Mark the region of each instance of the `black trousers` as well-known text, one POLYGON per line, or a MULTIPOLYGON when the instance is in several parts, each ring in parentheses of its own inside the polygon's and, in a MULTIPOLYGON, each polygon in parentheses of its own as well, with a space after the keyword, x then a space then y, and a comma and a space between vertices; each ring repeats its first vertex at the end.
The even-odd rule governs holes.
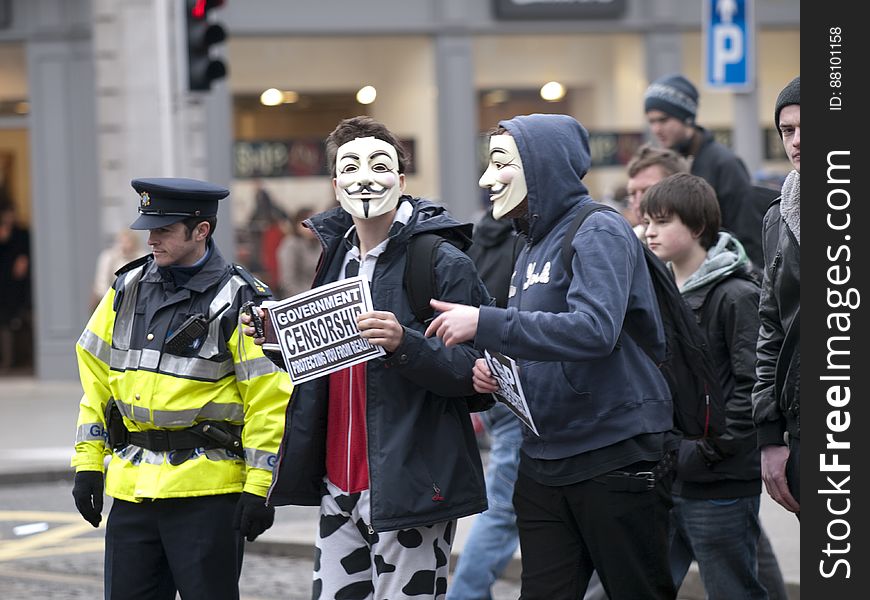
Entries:
POLYGON ((114 499, 107 523, 104 572, 106 600, 175 600, 177 590, 183 600, 239 600, 238 581, 243 559, 244 539, 231 525, 240 493, 190 498, 164 499, 135 503, 114 499))
POLYGON ((610 600, 672 600, 677 597, 668 562, 668 529, 673 471, 659 480, 653 489, 641 491, 620 491, 606 476, 571 485, 554 487, 542 485, 520 473, 515 487, 514 498, 522 557, 522 577, 521 600, 578 600, 583 597, 593 571, 597 571, 610 600))

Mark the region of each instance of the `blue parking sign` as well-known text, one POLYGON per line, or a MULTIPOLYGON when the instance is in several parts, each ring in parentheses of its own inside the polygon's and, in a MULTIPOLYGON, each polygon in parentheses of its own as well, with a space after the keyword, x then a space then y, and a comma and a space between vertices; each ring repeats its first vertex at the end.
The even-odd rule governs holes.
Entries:
POLYGON ((754 17, 754 0, 704 0, 703 22, 705 82, 708 87, 719 90, 750 91, 754 88, 755 44, 754 17))

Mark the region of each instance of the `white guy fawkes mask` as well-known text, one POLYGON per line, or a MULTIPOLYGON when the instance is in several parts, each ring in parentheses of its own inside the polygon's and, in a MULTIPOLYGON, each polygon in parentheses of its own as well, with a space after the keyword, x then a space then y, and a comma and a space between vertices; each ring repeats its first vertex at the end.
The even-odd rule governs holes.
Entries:
POLYGON ((486 170, 479 180, 479 187, 490 189, 490 200, 493 204, 493 215, 494 219, 500 219, 520 204, 527 195, 527 189, 523 166, 519 151, 513 136, 505 134, 490 136, 490 161, 486 170))
POLYGON ((399 164, 396 150, 391 144, 373 137, 362 137, 349 141, 338 148, 336 156, 336 176, 333 182, 336 198, 347 212, 358 218, 367 219, 379 216, 388 212, 396 207, 405 185, 404 174, 398 174, 399 164))

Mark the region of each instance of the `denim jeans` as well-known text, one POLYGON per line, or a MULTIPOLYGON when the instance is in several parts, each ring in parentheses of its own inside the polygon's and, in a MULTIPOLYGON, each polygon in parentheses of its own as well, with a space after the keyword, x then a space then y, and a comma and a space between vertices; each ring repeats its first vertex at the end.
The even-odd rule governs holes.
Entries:
POLYGON ((496 403, 492 408, 479 414, 490 437, 490 450, 485 477, 489 509, 475 517, 454 572, 447 594, 448 600, 487 600, 491 598, 491 586, 508 564, 518 545, 518 535, 512 499, 519 461, 519 450, 522 440, 522 423, 503 403, 496 403))
POLYGON ((758 580, 757 559, 757 542, 760 532, 760 524, 758 516, 760 496, 710 500, 685 498, 674 495, 674 506, 671 513, 671 545, 670 550, 671 568, 675 584, 679 588, 693 560, 697 561, 701 578, 708 600, 731 600, 737 598, 749 600, 768 600, 768 593, 758 580))

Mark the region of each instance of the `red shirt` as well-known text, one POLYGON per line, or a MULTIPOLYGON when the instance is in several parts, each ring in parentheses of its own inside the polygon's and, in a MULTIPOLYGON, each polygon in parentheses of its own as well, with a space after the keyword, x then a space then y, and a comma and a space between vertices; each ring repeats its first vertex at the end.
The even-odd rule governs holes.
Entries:
POLYGON ((329 481, 347 493, 356 493, 369 488, 369 476, 367 460, 366 404, 366 363, 360 363, 333 373, 329 377, 329 397, 326 448, 326 470, 329 481))

